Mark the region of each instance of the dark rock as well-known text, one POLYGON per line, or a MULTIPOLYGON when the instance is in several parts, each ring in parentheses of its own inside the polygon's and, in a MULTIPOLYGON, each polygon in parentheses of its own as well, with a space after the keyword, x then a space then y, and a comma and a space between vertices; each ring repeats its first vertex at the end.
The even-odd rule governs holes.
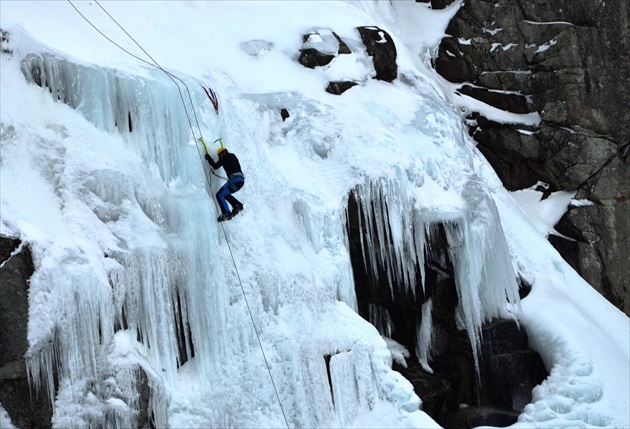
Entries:
POLYGON ((315 68, 329 64, 338 54, 348 54, 352 52, 344 41, 335 33, 328 30, 320 30, 322 31, 305 34, 302 37, 303 46, 300 52, 298 59, 299 63, 309 68, 315 68), (316 40, 311 41, 311 37, 316 40))
POLYGON ((283 121, 284 121, 291 116, 286 108, 284 108, 280 110, 280 113, 283 121))
MULTIPOLYGON (((625 143, 623 141, 618 150, 618 155, 621 161, 625 163, 629 163, 630 161, 630 143, 625 143)), ((625 139, 626 141, 630 139, 630 135, 629 137, 625 139)))
POLYGON ((504 427, 510 426, 516 422, 520 413, 512 410, 482 406, 468 406, 460 409, 453 418, 450 424, 449 428, 475 428, 481 426, 504 427))
POLYGON ((416 0, 416 2, 419 2, 430 3, 432 9, 436 9, 438 10, 443 9, 451 5, 455 0, 416 0))
POLYGON ((27 374, 25 360, 21 359, 6 364, 0 368, 0 380, 19 380, 27 378, 27 374))
POLYGON ((617 156, 616 145, 609 140, 586 130, 573 131, 565 129, 543 125, 538 136, 546 143, 551 143, 548 147, 547 152, 546 167, 554 177, 559 189, 574 190, 580 189, 600 171, 608 165, 617 156))
POLYGON ((17 239, 6 237, 0 237, 0 261, 4 264, 0 271, 0 312, 0 364, 0 368, 11 362, 22 360, 28 347, 27 334, 28 312, 28 280, 34 271, 31 252, 29 246, 24 246, 18 251, 21 242, 17 239), (17 252, 12 256, 10 254, 15 251, 17 252))
POLYGON ((481 424, 493 426, 506 426, 514 423, 525 405, 531 402, 531 392, 534 387, 542 382, 548 374, 539 355, 529 349, 526 332, 519 330, 514 321, 496 320, 483 326, 479 374, 476 373, 472 349, 465 333, 455 330, 451 331, 448 351, 436 357, 432 364, 434 375, 446 379, 450 384, 452 390, 450 394, 453 400, 447 408, 449 413, 439 416, 430 415, 443 426, 451 428, 469 428, 481 424))
POLYGON ((28 312, 28 282, 34 271, 34 267, 30 247, 16 238, 0 236, 0 263, 4 264, 0 270, 0 337, 0 402, 16 427, 21 428, 50 428, 52 414, 51 401, 44 388, 41 392, 32 392, 28 381, 24 356, 28 348, 27 334, 28 312))
POLYGON ((485 88, 473 87, 469 85, 464 85, 458 90, 462 94, 467 95, 499 109, 515 113, 529 113, 532 111, 528 106, 526 98, 520 95, 496 91, 491 91, 485 88))
POLYGON ((531 291, 532 287, 532 285, 528 282, 521 276, 519 274, 518 278, 519 296, 521 300, 528 296, 531 291))
POLYGON ((573 267, 579 270, 584 278, 592 285, 597 285, 601 293, 613 304, 626 313, 630 311, 630 285, 628 281, 628 259, 619 258, 613 256, 630 253, 629 235, 630 221, 627 215, 630 211, 630 197, 619 195, 602 201, 597 204, 570 210, 565 214, 556 227, 558 232, 575 240, 571 241, 554 236, 550 241, 569 263, 573 267), (601 218, 607 219, 608 223, 616 227, 609 230, 606 225, 601 224, 601 218), (612 248, 608 248, 608 243, 614 243, 612 248))
POLYGON ((351 51, 345 42, 334 32, 332 32, 333 35, 337 40, 339 44, 338 54, 349 54, 352 52, 351 51))
POLYGON ((349 89, 359 84, 352 81, 341 81, 337 82, 330 82, 326 88, 326 92, 337 95, 340 95, 349 89))
POLYGON ((433 65, 436 71, 443 77, 452 82, 458 83, 461 82, 474 82, 479 74, 475 65, 465 59, 464 55, 460 50, 456 40, 450 37, 447 37, 441 41, 439 48, 439 56, 433 60, 433 65))
POLYGON ((395 363, 392 369, 403 374, 406 379, 410 381, 414 388, 414 390, 422 400, 422 410, 433 418, 439 421, 445 421, 446 417, 451 413, 456 412, 456 393, 450 381, 441 376, 430 374, 423 370, 417 360, 408 360, 407 367, 403 367, 395 363))
POLYGON ((300 50, 300 54, 298 59, 299 63, 306 67, 313 69, 317 67, 327 65, 334 59, 334 55, 322 53, 313 48, 306 48, 300 50))
POLYGON ((39 429, 48 429, 52 427, 51 421, 52 417, 52 412, 51 401, 45 391, 38 393, 32 392, 27 379, 10 379, 0 380, 0 403, 9 416, 14 426, 18 428, 39 429))
POLYGON ((545 379, 548 374, 539 355, 529 349, 528 338, 525 332, 519 329, 515 323, 511 321, 499 320, 483 327, 482 360, 482 376, 486 381, 481 389, 485 398, 483 405, 491 405, 522 412, 523 407, 531 401, 531 390, 545 379))
POLYGON ((369 55, 373 58, 374 67, 376 72, 376 79, 391 82, 397 78, 398 69, 396 61, 397 53, 395 45, 390 35, 385 31, 377 27, 358 27, 358 30, 369 55))
POLYGON ((502 124, 489 120, 475 113, 472 117, 475 121, 476 126, 472 131, 475 139, 478 143, 478 149, 492 165, 507 189, 512 191, 527 188, 541 181, 552 183, 557 189, 557 181, 552 174, 546 167, 547 152, 538 135, 525 128, 521 129, 513 127, 507 127, 502 124))
POLYGON ((145 371, 140 367, 136 374, 136 387, 138 394, 138 428, 144 428, 155 427, 153 416, 149 413, 151 394, 151 387, 149 383, 149 379, 145 371))

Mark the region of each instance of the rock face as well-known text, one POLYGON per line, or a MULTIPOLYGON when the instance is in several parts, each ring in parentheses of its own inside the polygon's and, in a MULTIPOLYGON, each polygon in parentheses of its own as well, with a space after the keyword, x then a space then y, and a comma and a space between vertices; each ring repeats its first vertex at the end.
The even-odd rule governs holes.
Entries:
POLYGON ((44 391, 31 394, 28 381, 24 356, 28 347, 27 334, 28 312, 28 281, 34 271, 31 252, 28 246, 23 246, 19 239, 0 236, 0 263, 4 265, 0 269, 0 339, 0 402, 11 418, 14 425, 20 428, 51 428, 52 410, 49 399, 44 391))
MULTIPOLYGON (((30 248, 18 239, 0 236, 0 290, 0 404, 7 413, 15 427, 22 429, 47 429, 52 427, 52 402, 45 388, 37 389, 29 385, 25 357, 29 345, 27 339, 27 326, 29 318, 29 305, 28 298, 29 280, 34 271, 34 267, 30 248)), ((129 382, 136 387, 137 393, 135 400, 137 404, 136 427, 148 428, 155 427, 154 418, 150 413, 150 403, 153 393, 151 389, 151 381, 142 367, 135 365, 131 371, 119 371, 123 374, 133 373, 135 378, 129 382)), ((112 378, 102 380, 92 380, 88 388, 95 396, 109 398, 114 396, 118 399, 133 402, 115 393, 107 384, 112 378)), ((58 388, 57 373, 53 374, 55 389, 58 388)))
MULTIPOLYGON (((496 123, 473 112, 470 117, 471 130, 480 150, 494 167, 507 189, 514 190, 532 186, 541 181, 549 184, 552 191, 560 190, 577 191, 576 198, 590 200, 594 205, 571 208, 555 229, 576 241, 569 241, 552 236, 551 241, 570 264, 592 285, 621 310, 630 315, 628 267, 630 263, 630 115, 630 91, 626 71, 630 69, 630 49, 629 4, 624 1, 602 2, 595 0, 545 2, 525 0, 467 0, 451 22, 434 63, 436 70, 449 81, 462 83, 461 92, 498 108, 517 113, 537 112, 542 120, 536 128, 496 123)), ((433 7, 445 6, 434 2, 433 7)))

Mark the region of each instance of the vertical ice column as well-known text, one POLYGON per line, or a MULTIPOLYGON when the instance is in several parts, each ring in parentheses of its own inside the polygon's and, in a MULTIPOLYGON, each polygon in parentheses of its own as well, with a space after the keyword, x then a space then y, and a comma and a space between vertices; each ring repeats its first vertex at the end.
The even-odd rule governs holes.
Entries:
POLYGON ((176 375, 177 367, 178 347, 176 334, 173 295, 173 273, 171 269, 174 262, 173 255, 166 249, 147 248, 134 250, 123 262, 125 269, 116 280, 126 285, 127 294, 124 309, 129 327, 133 332, 137 331, 141 342, 146 346, 145 352, 153 368, 160 373, 168 385, 175 386, 177 379, 176 375))
POLYGON ((416 355, 423 369, 429 373, 433 373, 433 371, 428 363, 429 361, 431 351, 433 330, 432 321, 432 314, 433 302, 431 298, 422 305, 422 314, 421 319, 416 329, 416 355))
POLYGON ((448 250, 455 270, 455 281, 459 298, 457 311, 466 329, 475 353, 475 362, 478 371, 478 355, 481 338, 481 328, 483 323, 495 317, 507 316, 507 303, 517 303, 519 299, 516 280, 496 206, 491 198, 477 181, 468 181, 462 192, 466 205, 461 217, 455 221, 445 223, 445 229, 449 246, 448 250))
MULTIPOLYGON (((225 280, 224 265, 219 258, 217 229, 212 227, 208 220, 214 218, 211 206, 203 190, 189 190, 182 194, 164 196, 163 203, 165 209, 165 229, 170 237, 169 244, 172 254, 168 263, 173 267, 173 301, 180 300, 181 313, 177 318, 181 318, 183 331, 178 334, 185 342, 187 347, 194 346, 194 353, 203 376, 208 379, 221 378, 221 363, 227 346, 226 342, 228 297, 229 286, 225 280)), ((176 305, 173 310, 179 311, 176 305)))
POLYGON ((332 356, 330 360, 330 369, 332 385, 332 390, 335 412, 342 427, 345 427, 351 424, 357 416, 359 405, 359 393, 358 391, 355 370, 352 360, 351 352, 342 352, 332 356))

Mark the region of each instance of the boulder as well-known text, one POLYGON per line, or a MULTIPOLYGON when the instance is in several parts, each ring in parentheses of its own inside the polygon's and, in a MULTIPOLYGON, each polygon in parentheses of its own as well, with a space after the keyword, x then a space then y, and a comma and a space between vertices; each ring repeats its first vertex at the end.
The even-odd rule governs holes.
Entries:
POLYGON ((326 92, 337 95, 340 95, 349 89, 359 84, 352 81, 341 81, 337 82, 330 82, 326 88, 326 92))
POLYGON ((302 50, 301 48, 298 60, 300 64, 306 67, 310 68, 314 68, 326 65, 330 63, 334 59, 334 55, 322 53, 313 48, 307 48, 302 50))
POLYGON ((357 28, 361 36, 362 41, 366 48, 368 54, 372 57, 376 74, 376 79, 391 82, 397 78, 398 70, 396 61, 397 53, 395 45, 390 35, 385 31, 378 27, 368 26, 357 28))
POLYGON ((310 68, 320 67, 328 64, 338 55, 352 53, 345 42, 335 33, 329 30, 320 30, 302 35, 302 47, 299 53, 298 62, 304 66, 310 68))

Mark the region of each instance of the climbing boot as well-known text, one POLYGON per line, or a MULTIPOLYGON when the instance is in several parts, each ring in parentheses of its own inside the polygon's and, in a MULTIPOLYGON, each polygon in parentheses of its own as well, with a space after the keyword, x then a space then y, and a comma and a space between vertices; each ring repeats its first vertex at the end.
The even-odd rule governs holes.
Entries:
POLYGON ((243 210, 243 206, 241 203, 241 205, 234 207, 232 211, 232 217, 234 216, 243 210))
POLYGON ((230 213, 223 213, 217 218, 218 222, 221 222, 229 220, 232 218, 232 214, 230 213))

